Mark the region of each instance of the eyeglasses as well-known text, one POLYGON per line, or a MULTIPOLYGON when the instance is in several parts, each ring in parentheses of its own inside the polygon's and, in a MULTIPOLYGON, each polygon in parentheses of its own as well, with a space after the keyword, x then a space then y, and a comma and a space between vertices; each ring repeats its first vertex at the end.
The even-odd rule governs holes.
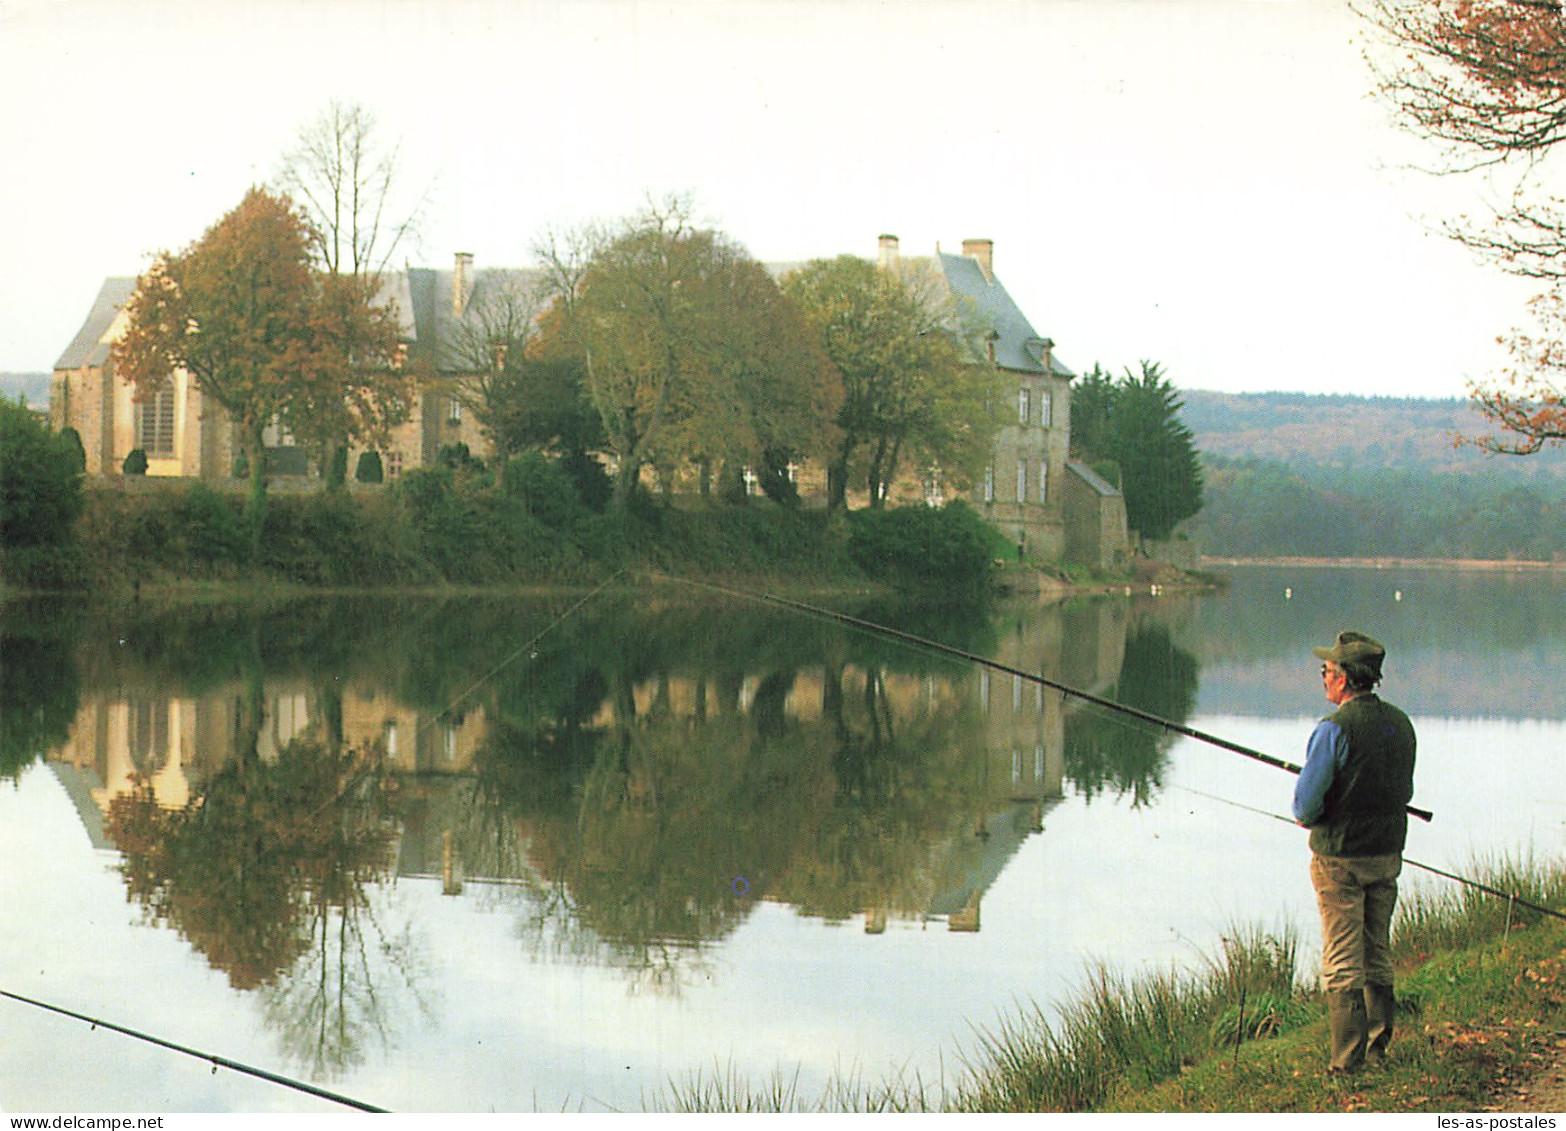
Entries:
POLYGON ((1339 669, 1334 668, 1324 662, 1320 667, 1320 673, 1323 679, 1327 678, 1330 674, 1340 674, 1339 669))

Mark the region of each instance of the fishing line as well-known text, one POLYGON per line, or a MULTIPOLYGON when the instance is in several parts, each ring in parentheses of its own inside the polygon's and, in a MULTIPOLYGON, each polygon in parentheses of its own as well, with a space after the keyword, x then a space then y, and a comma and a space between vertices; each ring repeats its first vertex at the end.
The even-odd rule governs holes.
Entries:
MULTIPOLYGON (((1566 921, 1566 913, 1525 900, 1519 894, 1507 892, 1460 875, 1405 857, 1403 863, 1484 892, 1507 900, 1511 904, 1524 907, 1566 921)), ((1294 827, 1299 827, 1296 822, 1285 816, 1190 787, 1177 785, 1172 787, 1201 797, 1286 823, 1294 827)))
POLYGON ((449 715, 459 703, 511 663, 525 651, 529 651, 542 639, 581 608, 591 601, 626 572, 626 567, 617 571, 572 605, 532 637, 517 648, 491 670, 457 695, 437 717, 449 715))
MULTIPOLYGON (((1129 716, 1196 740, 1296 774, 1301 773, 1301 766, 1217 736, 1127 705, 1049 679, 1043 676, 948 645, 859 618, 771 594, 749 592, 715 584, 661 574, 649 576, 715 592, 736 598, 773 604, 877 634, 917 647, 938 652, 1019 677, 1115 712, 1129 716)), ((1430 811, 1408 805, 1405 810, 1411 815, 1428 822, 1434 817, 1430 811)))
POLYGON ((0 996, 103 1028, 210 1063, 216 1068, 222 1067, 340 1104, 370 1113, 386 1113, 387 1110, 325 1089, 217 1055, 205 1053, 146 1033, 5 990, 0 988, 0 996))
MULTIPOLYGON (((215 1054, 207 1053, 125 1026, 22 995, 0 988, 0 997, 5 998, 87 1023, 95 1028, 102 1028, 210 1063, 214 1068, 221 1067, 366 1112, 383 1113, 387 1110, 341 1094, 215 1054)), ((622 568, 576 602, 506 657, 490 671, 456 696, 441 714, 448 714, 463 700, 585 605, 595 598, 626 571, 622 568)))

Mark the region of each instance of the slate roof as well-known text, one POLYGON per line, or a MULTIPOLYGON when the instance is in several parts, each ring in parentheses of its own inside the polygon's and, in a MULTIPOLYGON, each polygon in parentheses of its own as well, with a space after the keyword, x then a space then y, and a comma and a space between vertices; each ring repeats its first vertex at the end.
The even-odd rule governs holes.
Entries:
MULTIPOLYGON (((996 345, 996 363, 1004 369, 1030 373, 1044 373, 1042 339, 993 272, 988 279, 975 257, 937 251, 937 258, 950 289, 974 304, 979 318, 999 335, 996 345)), ((1076 375, 1051 353, 1051 371, 1053 375, 1069 378, 1076 375)))
POLYGON ((134 277, 110 277, 105 280, 84 323, 73 340, 55 363, 54 368, 71 370, 89 366, 101 366, 107 360, 110 344, 103 339, 120 309, 133 296, 138 280, 134 277))
POLYGON ((453 318, 452 301, 456 273, 450 269, 410 268, 406 272, 407 308, 411 313, 413 328, 408 340, 438 351, 437 368, 446 372, 460 372, 465 368, 460 359, 451 352, 460 342, 459 323, 477 327, 482 324, 479 315, 488 296, 509 291, 524 293, 538 283, 542 272, 530 269, 500 268, 472 269, 468 274, 472 281, 462 318, 453 318))

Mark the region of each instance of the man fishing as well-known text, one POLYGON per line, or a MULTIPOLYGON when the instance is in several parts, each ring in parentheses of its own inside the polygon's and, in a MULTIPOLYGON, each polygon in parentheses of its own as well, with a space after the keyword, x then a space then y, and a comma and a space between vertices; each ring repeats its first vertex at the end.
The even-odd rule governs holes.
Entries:
POLYGON ((1328 1074, 1353 1073, 1367 1060, 1382 1060, 1394 1030, 1394 997, 1390 931, 1407 828, 1407 805, 1413 794, 1416 735, 1407 714, 1376 696, 1386 649, 1363 633, 1344 631, 1331 647, 1315 647, 1327 698, 1338 709, 1314 728, 1293 798, 1293 817, 1310 830, 1311 874, 1322 922, 1322 984, 1328 1007, 1330 1047, 1328 1074))

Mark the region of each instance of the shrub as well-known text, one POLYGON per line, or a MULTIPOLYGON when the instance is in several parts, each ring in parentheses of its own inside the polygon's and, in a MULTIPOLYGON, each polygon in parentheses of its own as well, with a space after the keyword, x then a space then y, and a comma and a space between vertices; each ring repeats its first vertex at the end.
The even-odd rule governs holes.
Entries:
POLYGON ((191 485, 176 509, 176 514, 183 527, 186 550, 192 561, 211 564, 239 562, 245 558, 247 542, 245 529, 241 515, 227 498, 200 482, 191 485))
POLYGON ((992 557, 992 533, 972 508, 957 500, 937 510, 923 505, 855 511, 850 516, 850 555, 867 576, 911 588, 935 588, 970 599, 988 591, 992 557))
POLYGON ((355 477, 358 482, 379 484, 385 481, 381 456, 378 451, 370 450, 360 454, 356 467, 355 477))
POLYGON ((581 514, 581 508, 576 485, 559 461, 550 460, 534 450, 510 460, 504 468, 503 480, 506 495, 518 501, 527 513, 553 529, 565 529, 581 514))
POLYGON ((26 407, 0 399, 0 546, 59 546, 69 541, 72 524, 82 508, 81 478, 75 450, 63 436, 50 433, 41 420, 26 407))
POLYGON ((613 494, 613 484, 603 465, 589 453, 581 450, 568 450, 560 457, 559 465, 575 484, 578 497, 583 507, 600 515, 606 511, 613 494))
POLYGON ((135 448, 128 452, 122 464, 122 471, 125 475, 138 476, 146 474, 148 467, 148 457, 143 449, 135 448))
POLYGON ((324 478, 329 489, 341 488, 345 483, 347 471, 348 452, 346 447, 339 446, 335 449, 331 460, 326 470, 324 478))
POLYGON ((74 455, 74 462, 78 472, 84 473, 86 468, 86 456, 79 432, 74 427, 68 426, 61 430, 60 435, 61 440, 70 447, 74 455))

